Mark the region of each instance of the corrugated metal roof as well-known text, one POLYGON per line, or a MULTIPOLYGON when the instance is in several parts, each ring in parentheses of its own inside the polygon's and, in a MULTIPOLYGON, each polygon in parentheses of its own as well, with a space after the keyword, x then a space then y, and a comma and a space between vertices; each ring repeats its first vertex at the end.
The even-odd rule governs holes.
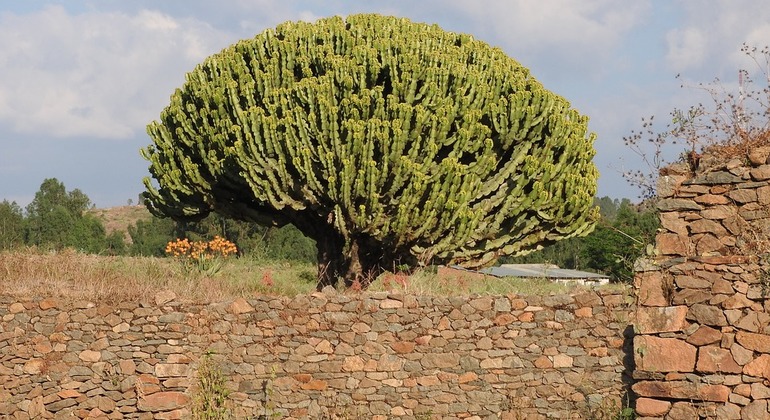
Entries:
POLYGON ((609 279, 609 276, 600 274, 576 270, 567 269, 563 269, 551 264, 503 264, 498 267, 491 267, 479 270, 479 272, 499 277, 544 278, 559 279, 609 279))

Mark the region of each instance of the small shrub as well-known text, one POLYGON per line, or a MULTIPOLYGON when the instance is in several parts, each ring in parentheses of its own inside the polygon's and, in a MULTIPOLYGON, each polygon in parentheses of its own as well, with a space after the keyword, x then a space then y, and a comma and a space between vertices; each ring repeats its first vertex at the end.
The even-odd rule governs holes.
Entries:
POLYGON ((237 253, 237 247, 231 242, 216 235, 212 241, 191 241, 187 238, 183 239, 178 239, 167 244, 165 251, 167 255, 179 259, 185 271, 189 273, 195 271, 211 276, 217 273, 222 267, 226 258, 237 253))
POLYGON ((210 354, 206 354, 201 358, 198 369, 197 376, 197 381, 198 388, 193 396, 192 417, 197 420, 213 420, 232 419, 233 415, 227 404, 230 392, 226 385, 226 379, 217 365, 212 359, 210 354))

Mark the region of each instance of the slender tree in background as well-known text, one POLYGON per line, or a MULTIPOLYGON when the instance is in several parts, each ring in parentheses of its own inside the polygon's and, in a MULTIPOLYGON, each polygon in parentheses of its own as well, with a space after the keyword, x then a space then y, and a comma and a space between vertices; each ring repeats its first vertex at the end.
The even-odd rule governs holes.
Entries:
POLYGON ((320 287, 343 277, 347 284, 366 281, 395 266, 441 263, 477 267, 491 264, 501 255, 525 253, 558 240, 591 232, 598 212, 592 206, 598 173, 592 161, 594 135, 587 132, 587 117, 580 115, 565 99, 544 89, 520 64, 500 51, 467 35, 445 32, 438 27, 393 17, 360 15, 323 19, 313 23, 286 23, 214 54, 187 75, 185 84, 172 95, 170 103, 147 129, 153 144, 142 150, 154 181, 146 177, 144 200, 154 215, 196 220, 214 212, 236 219, 277 226, 291 224, 316 241, 320 287))
POLYGON ((24 218, 22 210, 16 202, 10 202, 4 199, 0 204, 0 250, 13 248, 24 244, 24 218))

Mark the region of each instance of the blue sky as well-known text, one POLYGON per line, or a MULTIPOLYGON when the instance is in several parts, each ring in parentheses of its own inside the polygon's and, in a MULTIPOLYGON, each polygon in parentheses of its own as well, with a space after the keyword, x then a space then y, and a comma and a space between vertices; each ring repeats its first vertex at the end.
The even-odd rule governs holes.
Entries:
POLYGON ((144 126, 158 117, 173 91, 196 64, 239 39, 248 38, 287 20, 313 20, 325 16, 370 12, 403 16, 419 22, 437 23, 446 30, 468 33, 500 49, 526 66, 545 87, 567 98, 573 106, 591 118, 590 127, 597 135, 595 162, 600 172, 599 196, 636 198, 638 193, 619 176, 622 170, 642 167, 637 156, 623 145, 623 137, 641 128, 641 118, 653 115, 664 122, 674 107, 685 107, 709 99, 696 89, 681 89, 676 73, 693 84, 719 78, 728 90, 737 91, 737 69, 752 67, 739 51, 743 42, 761 47, 770 44, 770 3, 760 0, 688 1, 666 0, 486 0, 356 1, 180 0, 79 0, 55 1, 5 0, 0 3, 0 180, 0 198, 27 205, 45 178, 56 177, 70 189, 81 188, 99 208, 120 205, 137 200, 148 165, 139 155, 139 149, 150 143, 144 126))

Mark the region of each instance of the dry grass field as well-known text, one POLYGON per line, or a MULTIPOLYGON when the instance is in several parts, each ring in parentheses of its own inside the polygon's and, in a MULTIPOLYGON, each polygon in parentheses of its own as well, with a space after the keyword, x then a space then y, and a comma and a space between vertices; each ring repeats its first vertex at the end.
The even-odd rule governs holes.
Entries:
MULTIPOLYGON (((151 301, 157 292, 167 289, 175 292, 181 301, 205 303, 264 294, 290 296, 314 292, 316 265, 231 257, 221 261, 221 267, 215 272, 205 272, 174 258, 165 258, 91 255, 69 250, 57 252, 26 248, 0 252, 0 294, 21 297, 66 297, 70 299, 116 303, 124 301, 151 301)), ((546 280, 527 280, 511 278, 500 278, 456 271, 428 268, 407 276, 388 273, 382 276, 370 286, 369 291, 401 291, 406 293, 447 296, 477 294, 543 294, 568 292, 579 287, 556 284, 546 280)), ((357 293, 359 290, 346 290, 345 293, 357 293)), ((624 287, 613 285, 604 287, 624 287)))

